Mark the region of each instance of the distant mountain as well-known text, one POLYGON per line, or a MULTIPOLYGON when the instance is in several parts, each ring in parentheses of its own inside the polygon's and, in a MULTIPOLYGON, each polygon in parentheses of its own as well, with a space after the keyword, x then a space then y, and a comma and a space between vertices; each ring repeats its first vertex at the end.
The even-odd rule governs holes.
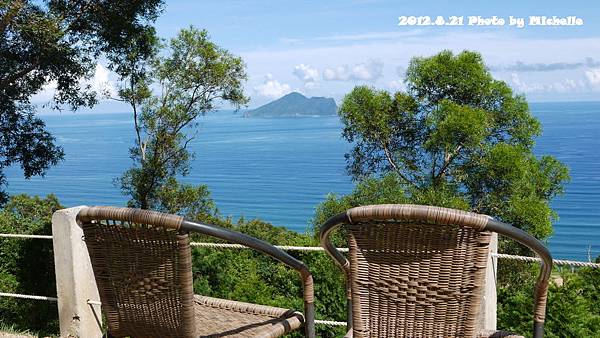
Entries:
POLYGON ((248 111, 244 113, 244 117, 289 117, 312 116, 327 116, 336 115, 337 111, 337 106, 333 98, 317 97, 308 98, 301 94, 296 92, 293 92, 253 110, 248 111))

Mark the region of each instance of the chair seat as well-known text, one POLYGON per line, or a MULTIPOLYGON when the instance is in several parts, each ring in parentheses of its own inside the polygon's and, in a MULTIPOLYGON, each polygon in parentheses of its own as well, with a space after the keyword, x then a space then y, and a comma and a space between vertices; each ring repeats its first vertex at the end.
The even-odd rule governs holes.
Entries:
POLYGON ((478 335, 477 338, 524 338, 523 336, 510 332, 506 331, 502 331, 484 330, 485 331, 481 331, 478 335))
POLYGON ((303 315, 296 311, 280 308, 221 299, 197 295, 194 295, 196 330, 195 337, 261 337, 268 338, 279 337, 301 327, 304 321, 303 315))
MULTIPOLYGON (((501 331, 485 330, 478 333, 477 338, 524 338, 523 336, 512 333, 513 332, 501 331)), ((343 338, 353 338, 353 332, 351 328, 346 334, 343 338)))

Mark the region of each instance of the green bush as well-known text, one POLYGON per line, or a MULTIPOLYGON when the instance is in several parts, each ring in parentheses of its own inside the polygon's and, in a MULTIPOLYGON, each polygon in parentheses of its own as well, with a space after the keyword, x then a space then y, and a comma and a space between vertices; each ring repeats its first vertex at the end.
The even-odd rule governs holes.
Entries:
MULTIPOLYGON (((586 268, 581 268, 572 272, 563 270, 554 273, 548 294, 545 330, 545 337, 553 338, 564 337, 600 337, 600 309, 598 301, 600 296, 600 269, 586 268)), ((498 327, 503 329, 513 331, 531 338, 533 322, 532 318, 534 278, 532 273, 532 278, 514 283, 510 286, 498 287, 498 327)))
MULTIPOLYGON (((0 238, 0 292, 40 295, 45 296, 56 296, 56 291, 52 241, 40 239, 24 239, 0 238)), ((54 195, 50 195, 45 198, 17 195, 11 197, 9 201, 0 211, 0 233, 7 233, 41 235, 47 235, 51 233, 51 217, 54 212, 62 207, 54 195)), ((58 332, 58 317, 56 303, 43 301, 0 297, 0 325, 10 326, 19 331, 31 330, 41 334, 58 332)))
MULTIPOLYGON (((204 248, 194 247, 193 255, 194 291, 204 295, 302 310, 302 282, 297 273, 265 255, 249 250, 204 248)), ((554 282, 549 291, 546 330, 546 337, 600 337, 600 269, 582 268, 573 272, 556 270, 552 280, 562 280, 562 286, 554 282)), ((0 243, 0 291, 51 296, 55 294, 53 255, 51 242, 46 240, 29 240, 1 238, 0 243)), ((515 275, 519 280, 506 281, 498 290, 498 327, 531 337, 533 302, 533 284, 538 271, 535 266, 519 262, 521 273, 515 275)), ((289 253, 304 262, 314 275, 317 318, 344 321, 346 311, 343 276, 341 271, 324 252, 296 252, 289 253)), ((0 212, 0 233, 47 234, 51 233, 51 214, 61 207, 55 196, 43 198, 21 195, 12 197, 10 201, 0 212)), ((15 330, 38 332, 42 335, 58 333, 57 310, 55 303, 0 297, 0 327, 11 327, 15 330)), ((317 246, 318 242, 313 235, 298 233, 257 220, 240 220, 236 222, 226 218, 203 215, 202 220, 240 231, 278 245, 317 246)), ((319 207, 313 222, 319 225, 327 214, 333 214, 360 201, 372 192, 381 192, 378 182, 374 181, 356 189, 357 193, 341 198, 330 197, 319 207)), ((344 327, 317 325, 318 337, 340 337, 344 332, 344 327)), ((394 198, 395 188, 388 186, 386 192, 379 196, 381 203, 401 201, 394 198)), ((193 241, 216 241, 204 236, 194 235, 193 241)), ((499 265, 515 268, 510 261, 502 260, 499 265)), ((301 337, 303 332, 296 332, 289 337, 301 337)), ((337 235, 340 245, 344 245, 342 236, 337 235)))
MULTIPOLYGON (((209 248, 201 248, 195 247, 193 253, 194 291, 203 295, 299 310, 303 310, 302 287, 301 278, 296 271, 265 255, 252 250, 209 248)), ((344 280, 341 271, 324 252, 305 252, 289 251, 291 255, 305 263, 313 274, 315 284, 316 318, 345 321, 345 307, 344 280)), ((262 239, 275 245, 310 246, 319 246, 318 242, 311 235, 299 233, 258 220, 247 221, 243 219, 234 224, 229 219, 213 219, 213 223, 262 239)), ((319 325, 316 332, 319 337, 338 337, 344 334, 344 328, 319 325)), ((193 241, 213 242, 216 240, 204 236, 194 235, 193 241)), ((303 337, 303 332, 294 332, 290 337, 303 337)))

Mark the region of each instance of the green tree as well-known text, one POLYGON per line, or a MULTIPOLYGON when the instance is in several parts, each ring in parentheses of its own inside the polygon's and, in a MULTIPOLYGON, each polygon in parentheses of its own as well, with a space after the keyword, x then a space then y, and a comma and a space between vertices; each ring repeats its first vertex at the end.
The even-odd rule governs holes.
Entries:
MULTIPOLYGON (((53 251, 51 241, 40 239, 26 239, 0 238, 0 292, 54 296, 56 292, 53 251)), ((0 233, 8 233, 38 235, 47 235, 51 233, 51 218, 54 211, 62 208, 55 196, 50 195, 45 198, 31 197, 24 195, 14 195, 0 211, 0 233)), ((0 326, 13 327, 18 330, 30 330, 45 334, 53 334, 58 332, 58 316, 56 303, 12 298, 0 297, 0 326)))
MULTIPOLYGON (((215 109, 217 103, 225 101, 235 106, 244 105, 247 101, 241 87, 246 77, 245 66, 241 59, 232 55, 210 41, 207 32, 191 28, 182 31, 170 43, 168 49, 157 56, 142 62, 134 62, 137 56, 135 45, 131 50, 129 72, 120 91, 120 99, 132 105, 136 141, 131 153, 135 165, 117 180, 123 192, 130 197, 129 206, 147 208, 185 215, 189 219, 194 219, 236 230, 278 245, 319 245, 312 236, 298 233, 257 220, 240 220, 236 222, 219 215, 205 185, 194 186, 178 182, 178 177, 188 173, 191 154, 187 147, 198 131, 198 117, 215 109), (161 89, 157 94, 152 91, 157 88, 161 89)), ((297 309, 303 308, 301 281, 295 271, 265 255, 251 250, 228 250, 208 248, 193 248, 194 291, 202 295, 297 309)), ((343 277, 323 253, 295 253, 291 253, 307 264, 314 273, 315 283, 324 286, 316 289, 318 317, 345 320, 343 277)), ((341 335, 343 330, 327 327, 318 327, 320 337, 336 337, 341 335)), ((200 242, 219 242, 213 238, 192 233, 192 240, 200 242)), ((299 332, 290 336, 301 337, 303 333, 299 332)), ((156 56, 161 49, 158 45, 155 49, 156 56)))
MULTIPOLYGON (((563 185, 569 177, 567 168, 551 156, 536 157, 533 153, 534 140, 541 132, 540 123, 530 112, 524 96, 515 94, 505 82, 493 79, 478 52, 465 51, 455 55, 449 51, 443 51, 433 56, 412 58, 406 73, 407 91, 392 93, 363 86, 356 87, 344 98, 338 111, 344 125, 343 137, 352 143, 352 150, 346 154, 347 170, 357 183, 353 192, 345 196, 330 195, 317 208, 312 222, 316 233, 326 219, 349 208, 361 205, 387 203, 410 203, 443 206, 487 214, 525 230, 540 239, 546 239, 552 232, 552 221, 557 217, 550 205, 550 199, 563 192, 563 185)), ((529 333, 532 307, 533 280, 538 269, 504 260, 499 266, 499 327, 529 333)), ((586 283, 568 281, 565 287, 551 287, 548 315, 548 331, 555 336, 570 336, 576 333, 588 333, 597 317, 586 317, 567 329, 561 323, 572 320, 564 309, 574 305, 579 315, 589 308, 583 297, 573 297, 586 290, 586 297, 595 297, 597 290, 582 286, 586 283)), ((529 251, 511 242, 501 241, 501 252, 523 254, 529 251)), ((342 232, 334 238, 336 245, 346 245, 342 232)))
MULTIPOLYGON (((540 123, 530 112, 524 96, 515 94, 505 82, 493 79, 479 53, 466 51, 456 55, 449 51, 443 51, 431 57, 419 57, 411 59, 406 75, 407 92, 392 93, 363 86, 356 87, 344 98, 338 111, 344 124, 343 137, 353 144, 353 149, 346 155, 348 172, 360 185, 369 184, 368 178, 395 177, 389 181, 397 186, 385 188, 403 195, 393 197, 408 202, 454 207, 491 215, 525 230, 539 238, 547 238, 552 232, 552 220, 556 216, 549 203, 554 196, 563 192, 563 184, 568 178, 568 169, 552 156, 535 157, 533 153, 534 138, 541 133, 540 123)), ((330 197, 316 217, 320 221, 340 208, 335 206, 335 197, 330 197)), ((360 203, 377 203, 382 191, 373 191, 373 199, 361 198, 360 203)), ((343 204, 346 198, 337 202, 343 204)))
MULTIPOLYGON (((44 122, 34 115, 35 107, 30 101, 31 97, 50 84, 56 87, 51 107, 57 109, 66 106, 74 110, 83 106, 92 106, 97 102, 97 96, 86 80, 93 75, 94 65, 102 55, 109 61, 111 68, 124 73, 122 65, 132 41, 137 41, 139 53, 146 53, 155 33, 151 24, 160 12, 162 0, 120 1, 98 0, 0 0, 0 185, 7 184, 2 168, 19 163, 26 177, 44 174, 49 167, 58 163, 63 157, 63 152, 45 127, 44 122)), ((7 195, 0 190, 0 203, 6 202, 7 195)))
MULTIPOLYGON (((143 65, 135 62, 137 68, 130 67, 130 73, 124 79, 126 84, 120 91, 120 97, 132 106, 136 137, 135 146, 131 148, 131 156, 134 161, 134 166, 123 174, 117 181, 125 195, 131 196, 129 206, 167 211, 172 213, 211 214, 215 206, 210 202, 208 191, 205 186, 194 186, 177 183, 177 175, 184 176, 188 174, 191 155, 187 147, 197 133, 198 118, 216 108, 219 102, 227 102, 237 107, 247 103, 248 99, 244 96, 242 84, 246 79, 245 65, 242 60, 210 41, 207 31, 190 28, 182 31, 172 39, 164 52, 165 57, 156 55, 143 65), (159 88, 158 93, 151 91, 154 87, 159 88)), ((135 60, 137 56, 134 52, 130 59, 135 60)))

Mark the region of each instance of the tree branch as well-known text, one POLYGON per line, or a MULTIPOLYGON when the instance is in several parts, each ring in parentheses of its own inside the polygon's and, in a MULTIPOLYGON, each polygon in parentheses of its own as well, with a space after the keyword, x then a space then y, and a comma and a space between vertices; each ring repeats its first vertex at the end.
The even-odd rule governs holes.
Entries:
POLYGON ((384 153, 388 162, 400 177, 408 183, 414 186, 415 184, 402 173, 391 156, 391 154, 386 143, 382 142, 382 147, 384 151, 384 153))
POLYGON ((399 170, 395 162, 392 158, 388 148, 387 145, 383 144, 382 147, 384 151, 384 153, 388 162, 392 167, 395 171, 397 171, 399 170))
POLYGON ((4 79, 0 80, 0 88, 3 88, 13 83, 19 79, 25 76, 32 71, 37 67, 39 63, 39 59, 34 59, 31 64, 18 72, 11 75, 4 79))
MULTIPOLYGON (((203 85, 197 85, 194 89, 191 97, 186 107, 186 111, 191 111, 193 104, 197 102, 201 97, 205 97, 204 100, 208 102, 218 98, 218 96, 211 96, 215 91, 213 87, 208 88, 204 88, 201 94, 197 95, 198 89, 203 85), (210 97, 206 97, 207 94, 210 97)), ((186 126, 194 120, 199 116, 201 112, 197 112, 193 114, 180 125, 175 129, 175 133, 179 132, 186 126)))
MULTIPOLYGON (((152 163, 145 167, 149 167, 151 171, 149 185, 146 185, 146 189, 144 189, 140 195, 140 204, 142 209, 147 209, 153 207, 149 203, 148 198, 150 194, 158 183, 159 175, 156 171, 157 166, 157 160, 162 163, 166 162, 162 160, 162 154, 163 146, 160 142, 156 142, 155 147, 152 148, 153 152, 152 156, 150 158, 152 163)), ((147 141, 145 144, 147 145, 147 141)))
POLYGON ((454 160, 457 156, 462 148, 462 145, 458 145, 457 147, 452 153, 445 156, 444 163, 440 171, 435 177, 434 179, 436 180, 442 177, 443 176, 450 165, 454 160))
POLYGON ((77 13, 73 19, 73 21, 72 19, 64 30, 65 33, 70 31, 73 29, 74 25, 85 13, 88 9, 92 8, 92 5, 97 6, 96 1, 91 1, 81 4, 82 1, 77 1, 73 6, 73 10, 76 10, 76 7, 81 6, 77 12, 77 13))
POLYGON ((141 129, 138 122, 137 102, 136 98, 135 87, 135 75, 132 74, 130 81, 130 89, 132 94, 132 98, 131 103, 133 111, 134 119, 134 126, 136 134, 138 146, 141 154, 142 162, 146 160, 146 156, 145 151, 146 148, 144 144, 142 144, 141 137, 141 129))
POLYGON ((436 175, 435 174, 435 169, 437 165, 437 155, 436 157, 435 154, 431 157, 433 157, 433 159, 431 171, 431 177, 432 181, 435 180, 436 175))
POLYGON ((189 143, 190 142, 198 135, 198 131, 195 131, 193 136, 192 136, 185 140, 184 144, 182 145, 181 150, 185 150, 187 147, 189 143))
MULTIPOLYGON (((198 90, 201 86, 199 85, 194 88, 191 97, 187 105, 186 106, 186 112, 190 111, 193 105, 197 101, 200 96, 196 96, 198 90)), ((184 120, 182 124, 175 129, 175 133, 177 133, 183 129, 186 126, 198 117, 199 113, 196 113, 191 115, 188 119, 184 120)))

